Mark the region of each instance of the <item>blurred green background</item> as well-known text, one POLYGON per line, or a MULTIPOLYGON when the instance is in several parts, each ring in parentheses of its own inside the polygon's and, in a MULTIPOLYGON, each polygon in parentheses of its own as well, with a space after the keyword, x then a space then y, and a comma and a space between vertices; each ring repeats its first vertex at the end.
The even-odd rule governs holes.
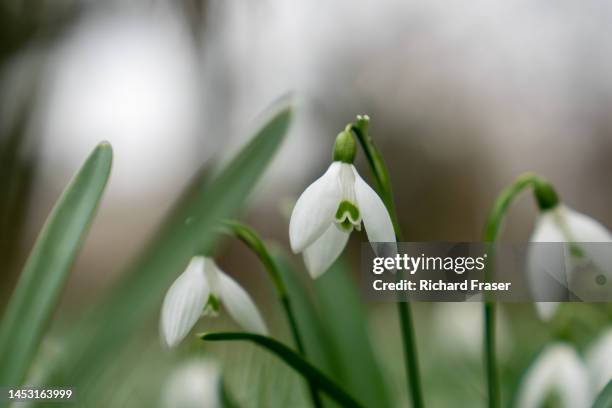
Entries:
MULTIPOLYGON (((248 203, 242 217, 282 251, 288 251, 288 214, 295 199, 328 165, 335 135, 358 113, 370 114, 372 133, 389 166, 401 224, 407 241, 478 241, 490 206, 501 188, 523 171, 532 170, 550 178, 567 204, 612 227, 610 176, 612 172, 612 61, 611 4, 537 1, 451 3, 437 0, 337 2, 249 1, 27 1, 3 0, 0 7, 0 308, 4 308, 28 253, 54 202, 89 151, 101 140, 110 140, 116 155, 108 188, 45 340, 38 366, 44 369, 45 357, 62 349, 62 334, 82 309, 97 301, 133 260, 198 168, 230 156, 245 142, 254 119, 271 100, 291 89, 299 100, 290 134, 248 203)), ((214 354, 222 364, 230 391, 243 406, 308 406, 308 399, 300 378, 274 358, 252 346, 240 344, 203 345, 195 339, 173 353, 162 352, 157 336, 156 315, 152 315, 142 335, 90 384, 83 406, 147 406, 158 399, 161 386, 178 363, 201 353, 214 354)), ((482 316, 478 304, 416 304, 414 310, 426 401, 431 407, 484 406, 485 394, 481 350, 482 316)), ((564 305, 563 317, 549 325, 539 322, 531 305, 501 306, 499 351, 505 403, 510 403, 521 373, 549 339, 563 337, 584 350, 608 324, 610 312, 605 305, 564 305)), ((364 309, 366 329, 387 387, 400 407, 407 404, 400 338, 394 305, 357 302, 364 309)), ((255 257, 238 243, 229 242, 219 248, 219 266, 243 283, 262 310, 275 335, 290 340, 270 282, 255 257)), ((502 239, 517 242, 528 240, 537 213, 529 194, 512 208, 502 239)), ((328 314, 322 281, 309 282, 298 257, 289 260, 323 314, 328 314)), ((361 234, 351 237, 343 269, 356 288, 361 234)), ((198 325, 200 332, 233 327, 230 321, 203 319, 198 325)), ((362 155, 356 166, 368 174, 362 155)))

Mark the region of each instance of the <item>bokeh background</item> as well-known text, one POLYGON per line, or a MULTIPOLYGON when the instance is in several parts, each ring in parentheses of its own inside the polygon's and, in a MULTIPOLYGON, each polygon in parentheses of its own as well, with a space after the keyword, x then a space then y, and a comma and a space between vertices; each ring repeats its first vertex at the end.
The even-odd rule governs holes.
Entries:
MULTIPOLYGON (((288 249, 287 226, 291 205, 304 188, 329 165, 334 136, 359 113, 370 114, 372 133, 389 166, 401 223, 407 241, 480 241, 485 218, 499 190, 524 171, 536 171, 552 181, 567 204, 612 227, 612 118, 612 4, 600 1, 489 1, 453 2, 437 0, 309 1, 264 0, 260 1, 1 1, 0 6, 0 210, 0 309, 5 305, 30 248, 57 197, 93 146, 101 140, 111 141, 115 154, 112 179, 56 314, 56 321, 68 322, 79 310, 98 299, 137 254, 199 166, 219 164, 243 144, 262 110, 277 97, 291 90, 299 104, 290 135, 251 199, 244 217, 266 238, 288 249)), ((481 317, 478 305, 418 304, 415 310, 427 401, 434 407, 461 401, 474 407, 485 403, 481 361, 481 317)), ((538 321, 530 305, 506 305, 502 310, 500 345, 506 393, 513 394, 518 376, 552 333, 551 329, 538 321)), ((406 403, 397 324, 393 305, 367 304, 369 332, 400 405, 406 403)), ((219 250, 219 264, 242 282, 273 321, 283 324, 271 288, 255 258, 233 242, 219 250)), ((513 207, 502 239, 517 242, 528 240, 537 212, 529 194, 513 207)), ((250 398, 253 387, 265 388, 256 372, 246 370, 234 392, 246 406, 270 406, 267 395, 250 398)), ((289 390, 286 406, 301 405, 303 394, 291 394, 298 381, 290 374, 280 375, 267 394, 289 390)), ((128 406, 143 397, 129 388, 125 395, 107 397, 118 406, 128 406)), ((362 234, 351 237, 347 260, 357 267, 362 234)), ((158 369, 156 380, 162 382, 174 363, 169 360, 158 369)), ((584 305, 571 305, 574 315, 592 314, 584 305)), ((219 347, 218 360, 232 360, 232 351, 219 347)), ((247 346, 245 354, 272 363, 247 346)), ((578 345, 587 345, 594 336, 576 339, 578 345)), ((367 175, 363 156, 357 166, 367 175)))

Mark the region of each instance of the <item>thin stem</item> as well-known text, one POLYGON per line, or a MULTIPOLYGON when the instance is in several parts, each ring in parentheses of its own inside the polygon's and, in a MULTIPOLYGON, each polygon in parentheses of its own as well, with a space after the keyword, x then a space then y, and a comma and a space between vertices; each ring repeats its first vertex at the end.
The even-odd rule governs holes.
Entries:
MULTIPOLYGON (((501 192, 495 202, 487 221, 484 235, 484 240, 487 244, 487 258, 485 274, 486 281, 491 282, 494 276, 494 268, 495 244, 500 234, 504 219, 510 205, 519 194, 526 189, 537 185, 541 180, 536 175, 529 173, 521 176, 513 183, 501 192)), ((483 306, 484 316, 484 323, 485 365, 487 381, 488 399, 488 407, 493 408, 499 407, 500 402, 500 396, 499 381, 496 354, 496 333, 495 329, 496 319, 496 305, 487 297, 483 306)))
MULTIPOLYGON (((374 179, 376 190, 383 201, 390 215, 397 241, 401 242, 403 238, 396 211, 388 171, 381 155, 378 151, 368 131, 369 118, 365 116, 358 116, 356 123, 351 125, 351 129, 356 136, 363 150, 368 162, 374 179)), ((408 388, 410 392, 413 407, 420 408, 424 406, 417 354, 417 349, 412 317, 411 304, 403 298, 399 298, 397 304, 398 312, 403 343, 405 363, 408 380, 408 388)), ((402 274, 397 274, 399 280, 402 274)))
POLYGON ((268 350, 277 356, 307 379, 343 407, 354 408, 359 408, 363 406, 331 379, 322 372, 299 355, 283 344, 269 337, 251 333, 239 332, 225 332, 223 333, 206 333, 201 335, 202 340, 209 341, 250 341, 268 350))
MULTIPOLYGON (((287 317, 292 335, 300 356, 307 357, 305 349, 288 293, 278 267, 261 239, 253 229, 245 225, 235 221, 226 221, 225 226, 229 228, 233 234, 251 250, 253 251, 263 264, 273 282, 278 296, 287 317)), ((309 381, 309 389, 313 405, 317 408, 322 408, 322 402, 313 383, 309 381)))
POLYGON ((357 122, 350 127, 356 136, 364 152, 374 179, 375 186, 378 193, 387 208, 393 224, 395 234, 399 241, 403 241, 403 236, 399 224, 394 202, 388 170, 380 153, 374 144, 373 140, 368 131, 369 118, 366 116, 358 116, 357 122))
POLYGON ((501 192, 496 200, 488 218, 485 231, 485 242, 496 242, 501 230, 503 219, 510 205, 516 197, 523 191, 538 184, 541 179, 533 173, 527 173, 514 180, 516 181, 506 188, 501 192))

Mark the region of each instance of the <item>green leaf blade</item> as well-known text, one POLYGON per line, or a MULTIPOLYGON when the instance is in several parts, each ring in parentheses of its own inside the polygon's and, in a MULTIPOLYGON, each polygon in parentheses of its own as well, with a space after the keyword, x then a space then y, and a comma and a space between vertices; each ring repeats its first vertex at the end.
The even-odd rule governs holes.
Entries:
POLYGON ((219 237, 219 227, 223 219, 231 216, 240 208, 286 137, 292 118, 292 105, 288 102, 282 102, 280 106, 263 126, 259 128, 248 144, 209 182, 202 172, 198 174, 173 212, 145 250, 101 303, 95 306, 68 335, 68 348, 71 352, 61 357, 53 371, 48 374, 50 382, 58 384, 85 384, 112 363, 115 355, 133 339, 161 306, 164 293, 195 254, 210 253, 219 237), (104 327, 90 322, 105 322, 104 327))
POLYGON ((612 408, 612 380, 607 383, 607 384, 601 392, 597 397, 593 405, 593 408, 612 408))
POLYGON ((209 341, 250 341, 264 348, 273 353, 315 385, 319 389, 332 398, 342 406, 355 408, 362 407, 359 403, 318 369, 305 360, 298 354, 283 344, 269 337, 245 332, 224 332, 222 333, 207 333, 200 336, 202 340, 209 341))
POLYGON ((0 329, 0 385, 20 386, 40 342, 51 315, 94 216, 109 177, 112 161, 112 147, 104 141, 95 148, 63 193, 48 218, 30 254, 13 295, 7 307, 0 329))
POLYGON ((369 337, 367 328, 366 313, 350 275, 350 270, 343 261, 339 260, 322 276, 315 281, 315 290, 321 309, 321 322, 326 332, 330 350, 333 355, 333 364, 332 368, 338 381, 347 389, 354 391, 356 395, 366 406, 387 407, 391 406, 390 398, 383 377, 382 372, 369 337))

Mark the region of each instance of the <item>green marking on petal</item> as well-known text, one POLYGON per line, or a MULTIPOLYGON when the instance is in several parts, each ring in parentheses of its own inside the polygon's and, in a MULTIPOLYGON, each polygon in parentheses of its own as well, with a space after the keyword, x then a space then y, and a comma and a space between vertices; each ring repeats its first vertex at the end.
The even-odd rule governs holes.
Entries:
POLYGON ((583 251, 581 247, 574 242, 569 242, 568 244, 570 252, 570 256, 573 258, 577 259, 581 259, 585 257, 584 251, 583 251))
POLYGON ((343 221, 335 224, 339 227, 340 231, 341 230, 348 233, 352 232, 354 225, 347 219, 346 219, 343 221))
POLYGON ((210 295, 207 302, 202 314, 204 316, 212 316, 214 317, 218 315, 220 308, 221 305, 219 300, 216 296, 212 295, 210 295))
POLYGON ((360 212, 356 205, 346 200, 342 200, 339 205, 335 215, 335 220, 337 224, 341 229, 345 231, 350 232, 355 228, 360 231, 361 225, 361 217, 360 212))

